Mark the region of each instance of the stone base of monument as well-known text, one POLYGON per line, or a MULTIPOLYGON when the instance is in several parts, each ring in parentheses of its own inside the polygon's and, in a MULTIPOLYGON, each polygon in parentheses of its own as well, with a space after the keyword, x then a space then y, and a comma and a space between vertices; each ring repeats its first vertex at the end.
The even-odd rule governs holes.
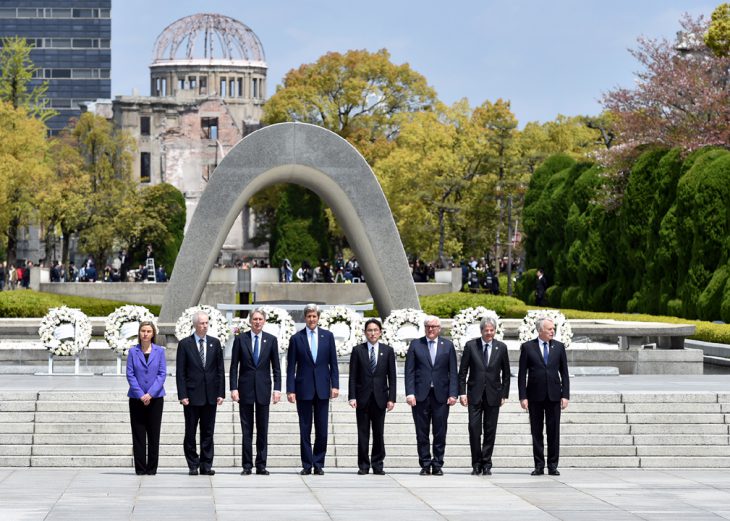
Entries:
MULTIPOLYGON (((561 468, 730 468, 730 447, 728 439, 730 392, 617 392, 572 392, 569 408, 563 413, 561 425, 561 468)), ((122 392, 78 391, 7 391, 0 391, 0 466, 83 467, 126 467, 133 472, 127 397, 122 392)), ((511 398, 501 410, 493 461, 495 469, 533 467, 528 416, 519 406, 513 390, 511 398)), ((298 422, 295 406, 287 402, 271 407, 268 467, 274 473, 299 468, 298 422)), ((326 466, 356 469, 357 437, 354 413, 343 396, 331 403, 326 466)), ((400 392, 396 408, 386 416, 386 468, 417 468, 415 436, 411 411, 400 392)), ((218 409, 215 436, 215 468, 220 473, 238 473, 241 465, 241 434, 237 406, 228 400, 218 409)), ((184 426, 182 409, 171 391, 166 399, 162 426, 160 467, 187 471, 182 449, 184 426)), ((450 409, 445 470, 470 469, 467 409, 458 405, 450 409)))

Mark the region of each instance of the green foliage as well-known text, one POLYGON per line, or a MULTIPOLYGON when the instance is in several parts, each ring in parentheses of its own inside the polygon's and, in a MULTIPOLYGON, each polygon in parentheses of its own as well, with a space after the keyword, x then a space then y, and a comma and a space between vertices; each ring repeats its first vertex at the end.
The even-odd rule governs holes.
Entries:
POLYGON ((39 70, 33 63, 30 56, 31 48, 25 38, 17 37, 3 38, 0 53, 0 100, 8 102, 16 109, 23 107, 31 116, 44 122, 58 113, 47 107, 48 101, 46 95, 48 84, 44 81, 31 87, 31 82, 39 70))
POLYGON ((294 270, 305 260, 316 266, 321 258, 330 259, 332 252, 328 237, 328 221, 324 211, 324 205, 313 192, 295 185, 288 185, 282 190, 275 216, 275 223, 270 244, 270 259, 272 266, 279 266, 285 257, 289 259, 294 270))
POLYGON ((723 3, 716 7, 711 16, 711 22, 708 30, 705 36, 705 43, 713 52, 716 56, 723 57, 727 57, 730 52, 730 4, 723 3))
POLYGON ((164 266, 169 276, 170 274, 184 237, 184 230, 186 218, 185 196, 175 187, 167 183, 159 184, 145 187, 139 190, 137 200, 125 206, 123 213, 128 224, 125 228, 128 232, 122 237, 127 246, 132 268, 143 263, 146 257, 146 248, 148 243, 152 245, 156 266, 164 266))
MULTIPOLYGON (((105 317, 117 308, 130 303, 124 302, 40 292, 30 290, 0 291, 0 317, 7 318, 40 317, 45 316, 50 308, 65 305, 74 308, 78 308, 90 317, 105 317)), ((160 306, 152 305, 145 305, 154 315, 159 315, 160 306)))
MULTIPOLYGON (((568 161, 563 155, 545 161, 545 170, 538 169, 527 193, 524 214, 527 262, 533 268, 544 267, 550 284, 565 288, 562 292, 554 291, 549 294, 549 304, 569 308, 675 314, 689 318, 719 319, 722 314, 723 293, 727 276, 721 272, 730 260, 730 151, 707 147, 683 158, 680 150, 646 146, 644 152, 632 163, 620 208, 614 211, 599 204, 603 183, 603 172, 598 166, 568 161), (566 165, 562 171, 550 170, 566 165)), ((518 295, 529 302, 534 285, 529 270, 517 286, 518 295)))
POLYGON ((521 318, 527 313, 527 306, 520 300, 513 297, 505 297, 493 295, 463 293, 462 292, 419 297, 423 312, 445 318, 450 318, 454 316, 461 310, 470 307, 483 306, 496 312, 502 318, 521 318))

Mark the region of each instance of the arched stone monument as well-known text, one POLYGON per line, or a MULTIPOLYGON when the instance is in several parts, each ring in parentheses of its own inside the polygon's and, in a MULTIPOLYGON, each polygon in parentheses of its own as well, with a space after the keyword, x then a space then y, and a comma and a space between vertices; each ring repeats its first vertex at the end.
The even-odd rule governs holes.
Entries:
POLYGON ((174 322, 186 308, 197 305, 226 236, 246 203, 255 193, 277 183, 291 183, 303 186, 313 191, 331 208, 357 257, 376 305, 382 316, 387 316, 391 310, 408 307, 420 308, 416 291, 402 244, 386 198, 374 174, 365 160, 353 146, 333 132, 314 125, 297 123, 283 123, 265 127, 241 140, 226 156, 213 173, 189 225, 165 294, 160 316, 160 322, 174 322))

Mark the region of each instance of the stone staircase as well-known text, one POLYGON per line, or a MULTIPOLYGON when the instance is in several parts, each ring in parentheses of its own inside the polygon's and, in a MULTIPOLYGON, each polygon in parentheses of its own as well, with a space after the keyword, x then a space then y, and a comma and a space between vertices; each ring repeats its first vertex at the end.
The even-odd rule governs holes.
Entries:
MULTIPOLYGON (((561 468, 730 468, 730 393, 650 393, 587 392, 574 394, 569 409, 563 414, 561 429, 561 468)), ((0 466, 69 467, 132 467, 131 442, 127 400, 117 394, 104 396, 97 392, 79 391, 1 391, 0 396, 0 466)), ((502 409, 493 460, 495 468, 532 468, 532 461, 528 417, 520 408, 514 396, 502 409)), ((288 403, 281 403, 271 408, 270 428, 269 467, 299 468, 298 424, 295 407, 288 403)), ((417 457, 412 416, 401 395, 395 409, 386 416, 386 468, 417 468, 417 457)), ((356 417, 344 398, 332 401, 327 465, 331 467, 356 468, 356 417)), ((215 441, 215 469, 240 468, 241 438, 237 407, 229 399, 218 410, 215 441)), ((181 448, 184 428, 182 409, 173 396, 168 396, 163 417, 160 467, 187 468, 181 448)), ((458 404, 451 409, 445 463, 446 468, 470 468, 466 409, 458 404)))

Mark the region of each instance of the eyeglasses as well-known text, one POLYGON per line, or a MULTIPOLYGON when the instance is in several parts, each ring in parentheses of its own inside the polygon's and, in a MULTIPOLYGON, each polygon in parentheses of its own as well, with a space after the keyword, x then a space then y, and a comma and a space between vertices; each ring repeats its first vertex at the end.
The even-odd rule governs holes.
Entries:
POLYGON ((425 327, 428 329, 438 329, 442 326, 438 325, 426 325, 425 327))

